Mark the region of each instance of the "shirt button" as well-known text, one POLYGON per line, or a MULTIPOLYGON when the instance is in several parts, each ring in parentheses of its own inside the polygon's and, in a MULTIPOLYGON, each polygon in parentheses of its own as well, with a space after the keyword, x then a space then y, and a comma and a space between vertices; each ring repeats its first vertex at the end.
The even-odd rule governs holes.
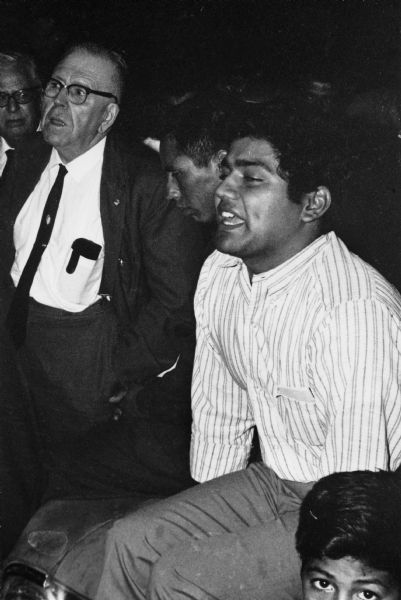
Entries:
POLYGON ((117 206, 120 204, 120 200, 118 198, 114 200, 113 203, 116 207, 117 206))

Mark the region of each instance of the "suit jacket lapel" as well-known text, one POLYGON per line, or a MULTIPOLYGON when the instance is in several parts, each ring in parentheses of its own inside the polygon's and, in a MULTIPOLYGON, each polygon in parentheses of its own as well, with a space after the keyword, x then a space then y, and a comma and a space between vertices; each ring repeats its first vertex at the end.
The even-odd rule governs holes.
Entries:
POLYGON ((103 295, 112 295, 117 268, 117 262, 120 250, 124 218, 128 197, 129 184, 127 177, 123 154, 119 151, 116 143, 112 138, 108 138, 106 142, 102 172, 100 192, 100 206, 105 248, 105 255, 103 273, 99 293, 103 295))
POLYGON ((36 137, 34 143, 30 146, 28 150, 16 155, 15 160, 16 177, 11 188, 11 195, 9 207, 14 222, 23 205, 33 190, 40 178, 49 160, 52 148, 44 142, 40 135, 36 137))

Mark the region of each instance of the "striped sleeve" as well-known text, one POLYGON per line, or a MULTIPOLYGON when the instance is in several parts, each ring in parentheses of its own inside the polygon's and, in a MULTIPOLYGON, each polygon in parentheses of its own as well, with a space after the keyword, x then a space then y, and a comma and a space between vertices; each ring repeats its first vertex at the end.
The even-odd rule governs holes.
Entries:
MULTIPOLYGON (((213 310, 211 297, 207 294, 208 266, 207 261, 201 273, 195 298, 195 311, 197 322, 197 342, 192 383, 192 417, 191 470, 193 478, 198 481, 205 481, 246 467, 251 446, 254 421, 248 404, 247 393, 234 379, 218 346, 210 334, 208 319, 213 310)), ((213 298, 218 297, 219 291, 214 288, 213 298)))
POLYGON ((400 383, 401 363, 401 334, 398 320, 393 318, 388 308, 381 303, 373 300, 346 301, 333 309, 316 331, 310 346, 311 362, 314 373, 314 385, 316 396, 321 398, 326 412, 322 417, 327 423, 327 434, 321 454, 317 478, 332 472, 359 470, 395 469, 400 463, 401 457, 400 429, 401 425, 401 387, 400 383))

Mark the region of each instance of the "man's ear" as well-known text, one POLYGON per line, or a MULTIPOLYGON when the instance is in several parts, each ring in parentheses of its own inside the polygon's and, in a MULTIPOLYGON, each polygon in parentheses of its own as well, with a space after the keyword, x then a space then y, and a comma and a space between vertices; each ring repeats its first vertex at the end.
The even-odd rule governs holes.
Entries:
POLYGON ((331 204, 331 195, 329 189, 323 186, 319 186, 316 190, 305 195, 302 200, 303 208, 301 215, 302 221, 306 223, 314 221, 322 217, 324 213, 328 210, 331 204))
POLYGON ((227 154, 227 150, 219 149, 213 156, 211 160, 211 161, 214 167, 215 165, 216 170, 220 170, 220 166, 222 161, 227 154))
POLYGON ((102 122, 99 126, 98 131, 101 135, 107 132, 113 124, 116 119, 120 109, 119 108, 118 104, 114 103, 109 103, 106 108, 104 113, 102 122))

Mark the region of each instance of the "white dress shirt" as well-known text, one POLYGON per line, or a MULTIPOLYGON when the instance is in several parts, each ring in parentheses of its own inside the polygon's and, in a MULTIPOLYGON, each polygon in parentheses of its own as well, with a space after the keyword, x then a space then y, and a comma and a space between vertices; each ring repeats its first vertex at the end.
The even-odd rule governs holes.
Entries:
MULTIPOLYGON (((92 148, 66 165, 68 172, 65 177, 62 194, 50 241, 43 254, 29 294, 40 303, 72 312, 79 312, 97 301, 104 260, 104 241, 100 210, 100 184, 105 142, 105 138, 92 148), (70 261, 74 241, 81 238, 100 246, 99 257, 95 260, 80 256, 74 272, 69 274, 66 269, 70 261)), ((14 226, 14 243, 16 250, 15 260, 10 273, 16 286, 35 241, 44 207, 51 188, 56 178, 61 160, 54 147, 49 162, 42 174, 40 180, 20 211, 14 226)))
POLYGON ((372 267, 350 252, 333 232, 319 238, 285 263, 267 272, 254 275, 251 284, 246 266, 240 259, 215 251, 206 261, 201 272, 196 294, 197 342, 192 389, 193 405, 193 427, 191 456, 192 476, 200 482, 246 467, 249 456, 253 425, 257 426, 263 461, 282 478, 302 482, 312 481, 335 471, 397 468, 401 459, 401 298, 397 291, 372 267))
POLYGON ((4 138, 0 136, 0 178, 4 170, 7 160, 7 153, 6 155, 7 150, 12 149, 4 138))

